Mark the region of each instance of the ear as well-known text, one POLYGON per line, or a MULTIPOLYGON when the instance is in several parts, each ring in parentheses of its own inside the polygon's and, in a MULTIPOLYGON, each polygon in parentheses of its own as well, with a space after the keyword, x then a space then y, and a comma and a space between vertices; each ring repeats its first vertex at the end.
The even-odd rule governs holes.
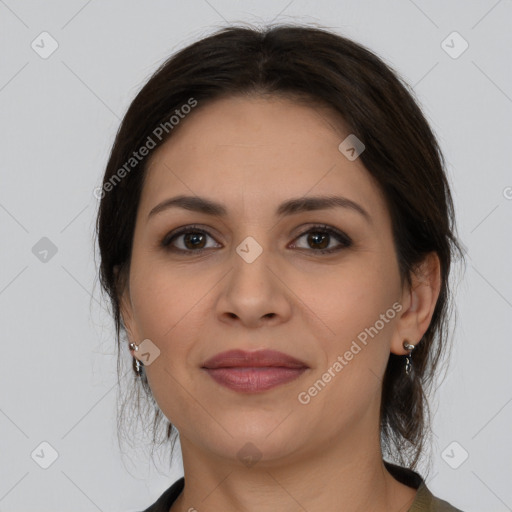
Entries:
MULTIPOLYGON (((117 265, 114 269, 114 273, 119 284, 120 294, 119 299, 119 303, 121 319, 122 324, 127 333, 129 343, 132 342, 138 344, 138 334, 134 317, 133 306, 130 295, 129 280, 119 274, 119 268, 117 265)), ((133 357, 136 353, 133 349, 129 349, 133 357)))
POLYGON ((409 343, 415 345, 419 342, 429 327, 440 292, 441 282, 441 269, 439 257, 436 252, 430 252, 411 276, 412 286, 404 285, 401 304, 403 308, 394 333, 391 345, 391 352, 397 355, 404 355, 410 353, 402 346, 405 339, 409 343))

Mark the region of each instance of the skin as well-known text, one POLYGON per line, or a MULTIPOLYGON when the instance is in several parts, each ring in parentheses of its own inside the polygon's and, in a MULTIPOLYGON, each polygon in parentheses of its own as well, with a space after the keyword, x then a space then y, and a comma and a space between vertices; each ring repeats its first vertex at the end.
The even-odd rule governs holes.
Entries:
MULTIPOLYGON (((180 432, 186 486, 171 511, 322 511, 343 508, 344 512, 369 511, 407 511, 417 491, 396 481, 384 467, 379 442, 379 414, 382 380, 390 352, 404 356, 403 340, 416 344, 428 328, 439 292, 440 277, 438 256, 430 255, 413 278, 413 286, 402 285, 392 239, 391 220, 381 191, 359 159, 350 162, 337 148, 349 133, 335 113, 275 97, 232 97, 197 107, 181 124, 172 137, 152 155, 136 221, 128 284, 122 294, 122 314, 130 342, 150 339, 161 352, 145 369, 151 389, 161 410, 180 432), (200 366, 213 355, 234 348, 250 350, 269 348, 285 352, 305 362, 310 368, 296 380, 266 391, 248 395, 218 385, 200 366), (298 394, 309 389, 365 329, 373 325, 397 301, 402 308, 326 386, 307 405, 298 402, 298 394), (277 206, 286 199, 329 194, 345 196, 361 205, 370 215, 371 222, 347 207, 305 212, 279 219, 274 216, 277 206), (223 219, 179 208, 165 210, 148 219, 149 211, 162 201, 181 194, 202 196, 220 202, 229 210, 223 219), (193 223, 209 233, 198 245, 208 249, 201 254, 178 254, 158 245, 168 233, 193 223), (347 234, 354 244, 346 249, 332 235, 326 243, 329 248, 342 247, 337 253, 319 254, 319 243, 300 235, 317 224, 326 224, 347 234), (264 249, 259 258, 248 264, 235 250, 250 235, 264 249), (250 441, 262 457, 251 467, 242 463, 236 454, 250 441)), ((174 240, 173 247, 193 251, 195 246, 182 236, 174 240)))

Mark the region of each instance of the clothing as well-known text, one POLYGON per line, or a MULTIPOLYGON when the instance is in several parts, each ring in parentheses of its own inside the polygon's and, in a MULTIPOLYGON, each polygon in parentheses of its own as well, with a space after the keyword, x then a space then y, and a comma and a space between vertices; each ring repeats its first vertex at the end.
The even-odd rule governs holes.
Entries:
MULTIPOLYGON (((414 501, 407 512, 464 512, 459 509, 454 507, 449 503, 434 496, 427 487, 422 477, 415 471, 384 461, 385 466, 395 479, 404 484, 418 490, 414 501)), ((167 489, 154 504, 147 508, 142 512, 169 512, 170 508, 184 488, 184 477, 182 477, 167 489)))

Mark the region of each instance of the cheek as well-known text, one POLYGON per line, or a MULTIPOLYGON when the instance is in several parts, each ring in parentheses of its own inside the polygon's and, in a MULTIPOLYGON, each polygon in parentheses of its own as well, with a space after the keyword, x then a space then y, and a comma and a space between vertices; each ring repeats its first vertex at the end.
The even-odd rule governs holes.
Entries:
MULTIPOLYGON (((296 318, 291 322, 303 322, 309 325, 305 327, 320 340, 325 340, 325 352, 329 354, 334 343, 342 347, 349 343, 361 332, 375 324, 380 315, 390 308, 398 296, 399 277, 393 264, 393 254, 385 258, 381 249, 353 254, 340 264, 322 267, 311 265, 307 269, 290 266, 282 269, 281 277, 294 293, 286 291, 286 287, 277 293, 284 293, 292 305, 296 318)), ((187 346, 186 340, 193 337, 193 331, 200 332, 203 324, 212 316, 205 310, 212 307, 212 297, 207 296, 209 290, 214 294, 221 293, 220 288, 223 269, 212 269, 192 273, 185 262, 182 267, 151 259, 143 254, 138 259, 134 258, 132 267, 134 279, 130 284, 135 317, 140 336, 154 340, 160 346, 175 345, 178 338, 182 347, 187 346)), ((390 328, 387 322, 383 332, 390 328)))
POLYGON ((190 366, 190 355, 198 331, 202 330, 201 324, 205 316, 200 314, 200 303, 205 291, 197 282, 181 273, 162 265, 150 264, 140 268, 149 270, 136 272, 131 295, 133 306, 134 316, 141 339, 150 339, 160 350, 159 356, 145 370, 151 391, 162 412, 178 428, 182 427, 182 420, 190 414, 198 414, 193 409, 194 405, 190 401, 190 393, 195 394, 193 382, 190 381, 190 374, 194 371, 190 366))
POLYGON ((308 386, 313 386, 312 393, 318 393, 318 398, 312 399, 323 415, 340 414, 340 403, 346 411, 364 410, 370 402, 378 397, 381 381, 389 358, 391 338, 396 323, 397 315, 393 306, 399 297, 399 278, 392 265, 393 259, 389 259, 390 265, 375 257, 366 259, 333 273, 325 280, 322 294, 319 289, 310 286, 309 290, 311 307, 329 328, 329 335, 319 336, 317 341, 324 356, 315 374, 308 382, 308 386), (324 388, 322 383, 327 381, 324 388))
POLYGON ((185 278, 184 273, 175 268, 171 270, 170 266, 148 259, 139 265, 134 265, 133 270, 134 280, 130 285, 134 314, 140 335, 162 341, 171 337, 179 328, 185 319, 194 308, 204 293, 198 283, 189 276, 185 278))
MULTIPOLYGON (((312 316, 322 328, 322 333, 327 342, 327 347, 331 347, 333 341, 342 346, 349 344, 361 331, 375 324, 379 319, 381 314, 385 314, 399 296, 399 279, 391 265, 386 265, 374 258, 363 258, 356 255, 350 264, 340 266, 321 276, 312 274, 304 277, 298 291, 294 290, 307 306, 316 314, 312 316)), ((385 323, 384 331, 388 331, 391 321, 385 323)))

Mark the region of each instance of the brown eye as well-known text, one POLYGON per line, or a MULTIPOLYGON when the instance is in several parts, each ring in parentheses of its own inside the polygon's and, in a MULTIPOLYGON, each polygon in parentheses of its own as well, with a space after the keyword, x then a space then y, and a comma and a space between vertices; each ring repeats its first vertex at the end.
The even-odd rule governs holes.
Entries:
POLYGON ((312 248, 315 252, 326 253, 331 253, 339 251, 352 245, 352 240, 342 232, 326 226, 314 226, 307 231, 301 234, 297 239, 304 238, 307 234, 306 243, 309 245, 304 249, 312 248), (329 247, 333 239, 338 242, 338 245, 330 248, 329 247))
POLYGON ((315 249, 325 249, 328 247, 330 240, 330 235, 325 233, 313 232, 309 232, 307 239, 308 244, 313 244, 315 249))
POLYGON ((200 252, 210 247, 206 246, 208 238, 214 238, 206 231, 192 226, 188 226, 176 232, 170 233, 162 240, 161 245, 169 251, 184 252, 200 252))
POLYGON ((204 233, 196 232, 191 232, 183 235, 183 243, 187 249, 204 249, 206 237, 204 233))

